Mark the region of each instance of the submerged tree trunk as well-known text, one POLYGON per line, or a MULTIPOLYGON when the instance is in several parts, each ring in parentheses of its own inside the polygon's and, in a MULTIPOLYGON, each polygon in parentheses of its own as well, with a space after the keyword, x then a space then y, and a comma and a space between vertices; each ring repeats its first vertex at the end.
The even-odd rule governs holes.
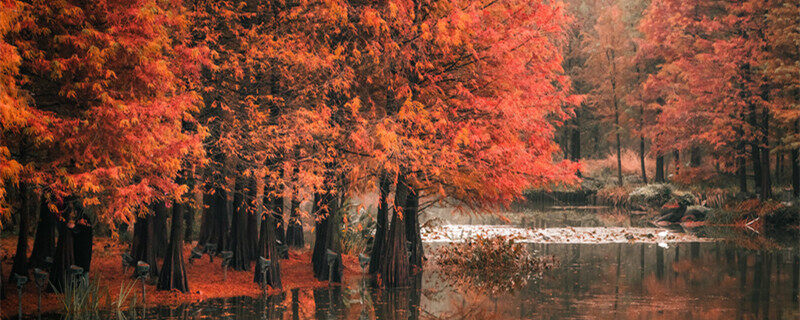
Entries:
POLYGON ((376 228, 370 260, 369 271, 370 274, 377 274, 380 270, 382 259, 384 253, 387 235, 388 221, 388 198, 392 182, 386 173, 382 173, 379 179, 379 200, 376 221, 376 228))
POLYGON ((45 258, 49 257, 53 258, 55 251, 55 236, 56 218, 54 213, 45 199, 44 195, 39 195, 39 219, 36 230, 33 246, 30 257, 29 264, 32 267, 45 268, 45 258))
POLYGON ((656 165, 655 182, 660 183, 661 183, 665 182, 664 171, 665 173, 664 162, 664 158, 662 155, 658 155, 656 159, 656 165))
POLYGON ((20 210, 18 227, 18 233, 16 249, 10 276, 10 282, 13 283, 14 274, 25 276, 28 276, 28 228, 29 217, 33 207, 34 193, 32 189, 25 183, 19 183, 20 188, 19 192, 20 206, 20 210))
POLYGON ((183 230, 184 211, 186 204, 175 201, 172 207, 172 218, 169 243, 166 252, 166 256, 164 260, 158 280, 157 290, 177 290, 184 293, 189 291, 183 254, 184 235, 183 230))
POLYGON ((395 203, 384 256, 382 258, 380 280, 380 285, 387 287, 400 287, 410 285, 409 270, 409 258, 406 246, 406 233, 405 228, 407 224, 403 221, 406 217, 400 204, 406 203, 410 191, 406 182, 402 174, 398 176, 395 195, 395 203))

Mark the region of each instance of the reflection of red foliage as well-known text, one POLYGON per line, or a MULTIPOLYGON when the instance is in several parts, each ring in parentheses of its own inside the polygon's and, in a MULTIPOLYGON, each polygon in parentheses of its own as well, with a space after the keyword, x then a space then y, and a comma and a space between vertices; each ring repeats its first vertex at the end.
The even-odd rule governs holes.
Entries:
MULTIPOLYGON (((239 271, 227 270, 228 281, 224 282, 220 259, 216 259, 211 264, 207 256, 186 266, 190 292, 185 294, 175 291, 156 291, 154 284, 147 284, 147 306, 189 303, 211 298, 218 298, 240 296, 256 296, 262 293, 260 287, 252 281, 253 271, 239 271)), ((128 248, 113 239, 101 238, 94 241, 91 281, 99 279, 101 287, 107 287, 113 299, 117 296, 123 283, 131 281, 131 269, 123 272, 119 254, 128 248)), ((285 291, 295 288, 327 287, 328 283, 314 279, 311 264, 311 252, 307 250, 300 251, 290 251, 290 259, 281 261, 282 280, 285 291)), ((28 284, 23 290, 23 314, 35 314, 37 309, 37 292, 34 284, 28 284)), ((3 270, 9 272, 16 243, 16 238, 0 239, 0 252, 2 256, 3 270)), ((6 289, 8 297, 2 301, 2 309, 5 317, 16 313, 18 301, 15 287, 9 285, 6 289)), ((360 276, 360 269, 356 258, 352 256, 343 256, 345 279, 360 276)), ((43 295, 42 306, 44 312, 58 312, 61 307, 57 294, 47 293, 43 295)), ((192 245, 187 244, 184 250, 184 256, 188 257, 192 245)), ((138 285, 134 292, 141 298, 141 290, 138 285)), ((1 275, 7 278, 8 274, 1 275)))

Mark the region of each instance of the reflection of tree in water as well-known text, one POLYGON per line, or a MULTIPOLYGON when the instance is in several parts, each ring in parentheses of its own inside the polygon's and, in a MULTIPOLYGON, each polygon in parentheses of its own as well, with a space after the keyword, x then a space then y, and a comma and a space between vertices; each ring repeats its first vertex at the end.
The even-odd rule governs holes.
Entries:
POLYGON ((440 248, 436 254, 436 262, 441 268, 441 275, 444 280, 457 287, 471 291, 477 290, 483 293, 494 295, 502 293, 510 293, 524 287, 532 280, 540 276, 542 271, 552 267, 554 263, 553 258, 545 258, 533 257, 524 244, 518 243, 506 237, 478 237, 467 239, 462 243, 456 243, 440 248))

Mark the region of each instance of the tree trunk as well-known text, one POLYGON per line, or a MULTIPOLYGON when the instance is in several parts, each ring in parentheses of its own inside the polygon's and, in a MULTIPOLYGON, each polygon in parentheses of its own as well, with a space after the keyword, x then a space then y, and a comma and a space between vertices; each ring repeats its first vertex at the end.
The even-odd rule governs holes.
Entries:
POLYGON ((403 287, 410 284, 409 271, 409 258, 406 243, 406 233, 405 228, 407 224, 403 221, 406 217, 400 204, 406 203, 410 191, 406 182, 402 174, 400 174, 397 180, 395 196, 395 203, 384 256, 381 264, 380 285, 387 287, 403 287))
POLYGON ((256 261, 259 256, 259 228, 261 220, 260 215, 256 212, 260 211, 254 206, 258 204, 255 202, 259 195, 258 188, 263 186, 258 185, 258 180, 254 178, 250 178, 250 185, 246 193, 246 199, 244 204, 247 208, 246 212, 247 214, 247 246, 250 251, 250 256, 252 261, 256 261))
POLYGON ((410 274, 415 274, 421 270, 424 257, 424 251, 421 238, 419 220, 419 193, 414 188, 409 186, 409 191, 403 213, 406 225, 406 238, 410 246, 410 274))
POLYGON ((182 228, 184 217, 184 211, 186 204, 175 201, 172 206, 172 218, 170 234, 170 238, 166 254, 158 280, 157 289, 166 291, 174 289, 184 293, 188 292, 189 288, 187 280, 183 254, 184 234, 182 228))
POLYGON ((800 165, 798 162, 798 149, 792 148, 790 156, 790 162, 792 174, 792 179, 793 195, 796 199, 800 194, 800 165))
POLYGON ((273 288, 282 289, 280 273, 280 259, 277 252, 275 230, 276 230, 273 211, 276 210, 275 205, 276 201, 268 201, 269 193, 264 191, 266 197, 264 202, 269 210, 261 214, 261 222, 258 246, 258 255, 271 261, 271 265, 267 275, 267 279, 264 279, 260 267, 256 267, 254 273, 254 283, 260 283, 266 280, 266 284, 273 288))
POLYGON ((15 273, 22 276, 28 276, 28 228, 28 223, 31 210, 34 198, 34 191, 25 183, 19 183, 20 189, 19 195, 20 204, 18 236, 15 254, 11 270, 10 281, 8 282, 14 283, 13 278, 15 273))
POLYGON ((382 173, 379 179, 379 200, 376 221, 376 228, 370 260, 369 271, 370 274, 376 274, 380 271, 382 258, 384 255, 385 245, 387 240, 388 214, 388 198, 392 182, 386 173, 382 173))
POLYGON ((332 191, 329 190, 318 196, 319 200, 317 208, 317 222, 315 230, 315 240, 314 249, 312 255, 312 261, 315 277, 320 280, 327 280, 333 282, 340 282, 342 272, 341 267, 338 263, 333 266, 332 280, 328 278, 329 268, 326 255, 327 249, 340 254, 335 244, 336 239, 335 235, 338 225, 337 221, 340 217, 337 216, 338 207, 336 199, 332 191))
POLYGON ((74 248, 73 233, 71 229, 70 222, 71 218, 68 210, 63 220, 59 222, 59 236, 55 253, 54 262, 50 274, 50 281, 54 289, 58 292, 63 292, 66 281, 69 281, 68 276, 68 271, 71 265, 75 265, 74 252, 74 248))
POLYGON ((690 167, 695 168, 699 167, 700 166, 701 158, 701 152, 699 148, 695 146, 693 146, 690 150, 690 167))
POLYGON ((274 205, 274 211, 271 213, 274 215, 275 225, 275 233, 276 239, 282 243, 286 244, 286 233, 284 219, 284 199, 283 192, 279 191, 275 198, 273 199, 274 205))
POLYGON ((156 277, 159 275, 156 257, 156 251, 152 242, 154 238, 155 229, 153 223, 151 223, 152 215, 148 216, 140 216, 134 224, 134 232, 131 249, 131 255, 135 262, 142 261, 150 265, 150 277, 156 277))
POLYGON ((747 188, 746 159, 742 158, 737 159, 738 165, 737 172, 739 183, 739 188, 741 193, 743 194, 747 194, 748 190, 747 188))
POLYGON ((201 218, 200 227, 198 238, 198 245, 204 245, 210 242, 212 237, 212 233, 211 231, 213 228, 215 208, 214 207, 214 196, 206 192, 205 191, 203 197, 201 204, 202 204, 201 209, 202 214, 201 218))
POLYGON ((287 245, 291 247, 300 248, 304 247, 304 239, 302 223, 301 221, 299 212, 300 208, 300 200, 297 188, 294 188, 292 196, 289 221, 287 222, 286 237, 287 245))
POLYGON ((55 230, 56 224, 55 217, 55 213, 51 210, 49 205, 45 199, 44 195, 39 195, 39 219, 36 230, 33 247, 29 261, 29 265, 32 267, 44 268, 46 264, 44 263, 45 258, 49 257, 53 258, 55 251, 55 230))
POLYGON ((660 183, 664 183, 665 181, 664 173, 665 171, 664 162, 664 158, 662 155, 658 155, 656 159, 656 165, 655 182, 660 183))
MULTIPOLYGON (((575 112, 575 117, 573 120, 574 127, 571 129, 570 140, 570 160, 576 162, 581 159, 581 135, 580 126, 579 113, 577 108, 575 112)), ((581 173, 579 170, 577 173, 578 177, 581 177, 581 173)))
POLYGON ((158 201, 153 206, 154 215, 150 221, 153 225, 154 231, 154 238, 152 244, 155 248, 156 258, 164 258, 166 254, 168 229, 167 226, 167 220, 168 216, 166 204, 162 201, 158 201))
POLYGON ((675 162, 674 174, 677 175, 679 174, 681 165, 680 164, 680 151, 678 150, 674 150, 673 152, 674 164, 675 162))
POLYGON ((230 250, 234 254, 230 266, 233 270, 249 270, 250 262, 252 259, 251 255, 252 251, 248 246, 247 223, 247 208, 244 193, 244 182, 242 178, 237 178, 235 183, 234 192, 233 208, 234 212, 230 235, 230 250))
POLYGON ((761 157, 762 163, 761 167, 762 173, 762 182, 761 199, 772 199, 772 194, 771 183, 769 147, 768 143, 769 123, 769 114, 768 109, 765 108, 762 117, 762 128, 763 132, 762 143, 763 144, 761 157))
POLYGON ((640 159, 641 175, 643 183, 647 184, 648 182, 645 163, 645 141, 644 136, 640 136, 640 159))
POLYGON ((622 174, 621 153, 621 140, 619 132, 617 132, 616 135, 616 142, 617 164, 617 172, 618 182, 621 187, 624 184, 622 174))
POLYGON ((87 275, 90 271, 92 257, 93 235, 93 228, 91 223, 85 215, 82 219, 75 223, 73 239, 73 249, 75 262, 74 264, 82 268, 87 275))

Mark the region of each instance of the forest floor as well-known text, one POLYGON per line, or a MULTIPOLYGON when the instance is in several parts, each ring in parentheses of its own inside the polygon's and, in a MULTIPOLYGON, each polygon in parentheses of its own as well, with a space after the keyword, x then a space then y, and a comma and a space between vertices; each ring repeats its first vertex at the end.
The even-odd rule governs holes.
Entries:
MULTIPOLYGON (((186 243, 184 249, 187 277, 190 291, 186 293, 175 291, 156 291, 154 280, 146 284, 147 306, 164 305, 176 305, 201 301, 206 299, 242 296, 257 296, 264 292, 259 285, 253 282, 253 270, 251 265, 250 271, 237 271, 228 269, 225 281, 220 258, 216 256, 212 264, 207 255, 189 265, 188 258, 193 244, 186 243)), ((90 282, 98 281, 103 293, 108 292, 108 296, 112 299, 116 298, 122 286, 131 283, 132 268, 123 271, 120 253, 127 251, 128 246, 109 238, 95 238, 90 274, 90 282)), ((319 281, 314 278, 311 262, 311 250, 307 247, 299 250, 290 250, 288 259, 281 260, 281 272, 283 289, 287 291, 296 288, 308 288, 323 287, 329 284, 325 281, 319 281)), ((6 297, 2 302, 2 318, 18 314, 18 294, 16 287, 8 282, 11 265, 16 245, 16 237, 0 238, 0 253, 6 297)), ((35 314, 37 310, 37 287, 30 281, 23 289, 22 300, 23 314, 35 314)), ((63 308, 59 296, 54 293, 44 293, 42 297, 42 313, 60 312, 63 308)), ((345 255, 343 259, 345 279, 361 276, 361 270, 356 257, 345 255)), ((137 283, 134 292, 141 300, 141 286, 137 283)), ((269 293, 275 293, 280 290, 270 289, 269 293)))

